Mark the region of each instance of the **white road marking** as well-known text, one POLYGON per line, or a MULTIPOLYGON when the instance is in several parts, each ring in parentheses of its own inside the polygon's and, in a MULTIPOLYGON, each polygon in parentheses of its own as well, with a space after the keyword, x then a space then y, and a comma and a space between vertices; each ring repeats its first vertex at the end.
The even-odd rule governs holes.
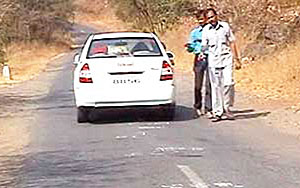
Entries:
POLYGON ((235 185, 234 188, 244 188, 244 186, 242 185, 235 185))
POLYGON ((116 136, 115 138, 118 140, 127 139, 129 137, 127 136, 116 136))
POLYGON ((160 127, 156 126, 158 127, 153 126, 149 127, 150 126, 142 126, 144 127, 139 127, 139 130, 149 130, 153 129, 151 130, 156 129, 160 129, 163 127, 160 127))
POLYGON ((229 182, 223 182, 219 183, 214 183, 215 186, 220 187, 233 187, 234 186, 233 183, 229 182))
POLYGON ((170 185, 161 185, 161 188, 183 188, 183 185, 181 184, 174 184, 170 185))
POLYGON ((177 166, 189 179, 194 185, 195 188, 209 188, 207 184, 205 184, 205 182, 193 171, 187 166, 185 165, 177 165, 177 166))
POLYGON ((233 183, 229 182, 223 182, 219 183, 215 183, 213 184, 217 187, 224 188, 244 188, 244 186, 240 184, 238 184, 234 185, 233 183))
POLYGON ((141 153, 129 153, 131 154, 126 154, 125 157, 132 158, 136 157, 140 157, 144 155, 141 153))

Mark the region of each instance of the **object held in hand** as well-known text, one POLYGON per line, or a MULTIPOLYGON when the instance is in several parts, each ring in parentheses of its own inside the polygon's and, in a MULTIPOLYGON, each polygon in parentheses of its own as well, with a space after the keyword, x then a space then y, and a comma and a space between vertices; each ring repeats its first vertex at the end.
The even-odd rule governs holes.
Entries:
POLYGON ((239 70, 240 68, 241 70, 241 62, 239 58, 235 58, 236 60, 235 65, 235 69, 239 70))
POLYGON ((194 51, 194 47, 192 47, 192 44, 188 43, 186 44, 185 45, 187 52, 191 53, 192 52, 194 51))

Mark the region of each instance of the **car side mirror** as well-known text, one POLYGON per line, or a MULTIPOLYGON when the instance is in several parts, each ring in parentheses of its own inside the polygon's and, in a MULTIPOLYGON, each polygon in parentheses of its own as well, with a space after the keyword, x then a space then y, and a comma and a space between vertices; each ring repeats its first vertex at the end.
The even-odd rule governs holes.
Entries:
POLYGON ((80 57, 79 53, 78 53, 74 55, 73 62, 74 65, 78 65, 80 58, 80 57))
POLYGON ((175 60, 175 54, 173 52, 169 51, 166 52, 168 57, 171 62, 172 65, 175 65, 174 58, 175 60))

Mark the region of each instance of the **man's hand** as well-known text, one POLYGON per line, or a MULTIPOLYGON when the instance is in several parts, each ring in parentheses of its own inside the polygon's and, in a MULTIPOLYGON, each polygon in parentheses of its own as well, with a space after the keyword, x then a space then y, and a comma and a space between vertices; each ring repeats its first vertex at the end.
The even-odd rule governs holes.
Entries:
POLYGON ((235 61, 234 66, 235 64, 235 69, 237 70, 241 69, 242 64, 241 63, 240 59, 238 58, 236 58, 235 61))
POLYGON ((183 46, 185 47, 187 52, 192 53, 194 50, 194 48, 192 44, 190 43, 188 43, 183 46))
POLYGON ((237 49, 236 42, 234 41, 230 43, 231 50, 233 51, 233 55, 235 58, 235 63, 234 61, 235 69, 237 70, 241 69, 242 64, 241 63, 241 58, 238 57, 240 57, 237 49))

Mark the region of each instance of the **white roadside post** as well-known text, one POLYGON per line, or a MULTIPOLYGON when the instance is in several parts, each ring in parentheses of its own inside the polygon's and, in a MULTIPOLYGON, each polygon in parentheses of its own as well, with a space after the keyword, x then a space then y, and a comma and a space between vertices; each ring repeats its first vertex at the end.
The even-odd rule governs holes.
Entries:
POLYGON ((5 63, 3 66, 2 74, 5 79, 6 80, 10 80, 11 76, 9 65, 5 63))

